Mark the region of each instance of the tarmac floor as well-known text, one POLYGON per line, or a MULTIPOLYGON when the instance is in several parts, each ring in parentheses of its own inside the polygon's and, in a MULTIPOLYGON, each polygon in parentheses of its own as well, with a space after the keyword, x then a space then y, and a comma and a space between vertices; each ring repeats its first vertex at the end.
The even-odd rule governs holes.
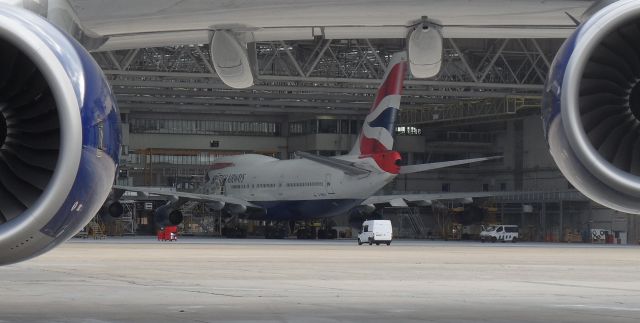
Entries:
POLYGON ((353 241, 240 240, 182 238, 179 242, 157 242, 151 237, 126 239, 115 238, 99 241, 74 239, 49 253, 29 261, 0 268, 0 322, 346 322, 640 322, 640 247, 573 244, 496 243, 411 241, 394 241, 391 246, 359 246, 353 241))

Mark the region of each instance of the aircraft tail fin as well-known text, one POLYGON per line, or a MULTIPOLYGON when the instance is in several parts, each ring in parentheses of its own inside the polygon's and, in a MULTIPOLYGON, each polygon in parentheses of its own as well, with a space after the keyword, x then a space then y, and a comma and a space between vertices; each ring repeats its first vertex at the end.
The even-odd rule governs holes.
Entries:
POLYGON ((366 118, 356 143, 349 154, 358 156, 375 154, 384 152, 392 149, 394 140, 393 136, 395 125, 396 116, 400 108, 401 94, 403 88, 407 67, 407 56, 406 52, 399 52, 393 55, 386 72, 382 83, 378 89, 373 106, 366 118))

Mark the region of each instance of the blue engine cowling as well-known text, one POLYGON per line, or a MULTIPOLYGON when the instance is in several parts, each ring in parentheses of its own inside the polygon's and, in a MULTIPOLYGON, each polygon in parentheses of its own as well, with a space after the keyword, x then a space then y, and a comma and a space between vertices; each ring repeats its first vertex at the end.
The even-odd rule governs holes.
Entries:
POLYGON ((82 46, 42 18, 23 9, 0 4, 0 264, 15 263, 46 252, 76 234, 95 215, 109 193, 116 171, 120 145, 119 115, 113 94, 100 68, 82 46))
POLYGON ((549 78, 546 85, 543 106, 543 120, 551 154, 560 169, 571 184, 591 199, 603 205, 623 212, 640 214, 640 41, 640 0, 621 0, 608 5, 594 13, 564 44, 554 60, 549 78))

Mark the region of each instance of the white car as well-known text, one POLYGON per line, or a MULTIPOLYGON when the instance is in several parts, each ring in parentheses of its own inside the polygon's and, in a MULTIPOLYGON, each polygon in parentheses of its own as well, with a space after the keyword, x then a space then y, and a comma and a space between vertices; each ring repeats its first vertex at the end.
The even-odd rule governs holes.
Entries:
POLYGON ((390 246, 392 239, 392 226, 390 220, 368 220, 363 222, 361 231, 358 236, 358 245, 365 243, 380 245, 382 242, 390 246))
POLYGON ((490 241, 493 242, 500 241, 505 242, 510 241, 514 243, 519 239, 519 227, 516 225, 497 225, 493 226, 486 226, 480 234, 480 238, 482 242, 490 241))

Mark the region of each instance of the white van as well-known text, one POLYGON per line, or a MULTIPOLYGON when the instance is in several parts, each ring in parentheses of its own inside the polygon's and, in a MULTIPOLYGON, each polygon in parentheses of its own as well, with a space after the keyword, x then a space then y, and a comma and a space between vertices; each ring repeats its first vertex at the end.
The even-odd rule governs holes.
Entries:
POLYGON ((390 246, 392 239, 392 226, 390 220, 368 220, 363 222, 361 231, 358 236, 358 245, 365 243, 380 245, 382 242, 390 246))
POLYGON ((496 225, 494 226, 488 226, 484 228, 480 234, 480 238, 482 242, 490 241, 493 242, 500 241, 505 242, 510 241, 514 243, 519 239, 519 227, 516 225, 496 225))

